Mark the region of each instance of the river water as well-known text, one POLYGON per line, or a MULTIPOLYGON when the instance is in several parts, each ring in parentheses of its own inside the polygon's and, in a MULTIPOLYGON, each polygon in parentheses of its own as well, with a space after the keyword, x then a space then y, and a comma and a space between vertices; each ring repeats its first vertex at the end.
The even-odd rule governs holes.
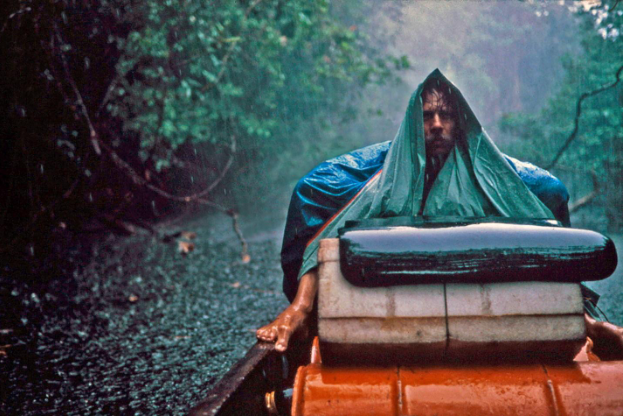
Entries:
POLYGON ((164 243, 149 236, 110 239, 95 246, 93 260, 71 276, 59 278, 44 286, 20 285, 4 276, 1 288, 11 293, 14 317, 0 317, 0 346, 7 346, 0 355, 0 414, 184 414, 204 397, 209 389, 255 341, 255 328, 267 322, 287 305, 280 289, 282 276, 279 263, 280 233, 267 229, 248 232, 252 261, 247 264, 240 263, 240 248, 227 217, 216 217, 209 220, 199 219, 172 230, 188 230, 197 233, 195 251, 186 256, 180 255, 176 241, 164 243))
MULTIPOLYGON (((43 285, 24 284, 18 279, 0 276, 1 287, 12 308, 11 313, 0 318, 0 414, 183 414, 200 401, 232 364, 255 342, 254 330, 271 319, 287 305, 281 290, 281 272, 279 262, 281 224, 269 221, 257 230, 246 227, 252 261, 246 265, 241 262, 239 247, 227 218, 218 216, 210 219, 198 219, 172 229, 197 232, 195 251, 184 257, 179 253, 176 241, 165 243, 147 235, 108 239, 95 246, 93 260, 69 276, 61 276, 43 285)), ((623 307, 621 289, 623 270, 621 265, 613 277, 591 286, 603 294, 600 306, 614 323, 623 324, 623 307)), ((623 249, 623 236, 614 236, 617 246, 623 249)))

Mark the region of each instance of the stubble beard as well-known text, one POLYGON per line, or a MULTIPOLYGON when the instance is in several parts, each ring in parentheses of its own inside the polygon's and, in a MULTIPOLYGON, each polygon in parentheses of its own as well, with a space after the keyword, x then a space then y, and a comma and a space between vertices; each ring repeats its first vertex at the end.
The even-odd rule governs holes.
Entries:
POLYGON ((435 178, 443 166, 453 147, 455 142, 451 137, 444 135, 435 135, 435 136, 427 138, 426 142, 431 144, 431 148, 437 140, 445 144, 450 143, 454 144, 446 152, 438 153, 431 155, 427 152, 426 163, 426 170, 428 175, 432 175, 433 179, 435 178))

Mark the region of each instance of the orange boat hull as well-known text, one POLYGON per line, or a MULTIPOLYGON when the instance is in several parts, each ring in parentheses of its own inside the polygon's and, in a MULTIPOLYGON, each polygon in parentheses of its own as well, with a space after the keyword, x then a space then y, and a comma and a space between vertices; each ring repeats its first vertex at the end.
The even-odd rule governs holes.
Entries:
POLYGON ((312 364, 298 368, 293 392, 292 415, 623 415, 623 361, 600 362, 593 357, 586 357, 586 351, 578 356, 575 362, 564 364, 498 364, 494 365, 478 364, 436 364, 413 366, 368 367, 328 366, 321 363, 317 340, 312 350, 312 364))

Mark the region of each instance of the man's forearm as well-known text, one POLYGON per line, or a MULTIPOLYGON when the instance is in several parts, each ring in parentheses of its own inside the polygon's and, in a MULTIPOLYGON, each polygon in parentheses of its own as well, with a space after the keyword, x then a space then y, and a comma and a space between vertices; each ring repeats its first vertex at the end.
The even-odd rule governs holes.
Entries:
POLYGON ((311 312, 318 289, 318 274, 317 269, 313 269, 301 277, 296 295, 291 305, 293 309, 307 314, 311 312))
POLYGON ((277 351, 284 352, 287 348, 292 336, 299 331, 306 331, 307 319, 312 310, 318 289, 318 274, 315 268, 301 277, 296 295, 292 303, 271 323, 257 330, 257 338, 266 342, 275 342, 275 347, 277 351))

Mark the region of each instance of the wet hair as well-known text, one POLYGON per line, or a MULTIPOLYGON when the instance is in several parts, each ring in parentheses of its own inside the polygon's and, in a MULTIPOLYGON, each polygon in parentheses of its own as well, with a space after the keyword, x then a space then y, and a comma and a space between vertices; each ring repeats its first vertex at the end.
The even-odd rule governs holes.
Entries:
POLYGON ((421 94, 422 100, 428 95, 432 96, 436 106, 452 113, 458 116, 458 103, 456 95, 452 93, 451 87, 444 82, 434 79, 428 81, 424 86, 421 94))
POLYGON ((446 82, 436 79, 431 79, 425 83, 421 94, 422 102, 424 102, 425 97, 430 94, 436 102, 436 106, 439 106, 439 110, 451 113, 456 121, 455 127, 456 145, 460 148, 467 146, 465 140, 465 126, 463 117, 460 117, 458 95, 446 82))

